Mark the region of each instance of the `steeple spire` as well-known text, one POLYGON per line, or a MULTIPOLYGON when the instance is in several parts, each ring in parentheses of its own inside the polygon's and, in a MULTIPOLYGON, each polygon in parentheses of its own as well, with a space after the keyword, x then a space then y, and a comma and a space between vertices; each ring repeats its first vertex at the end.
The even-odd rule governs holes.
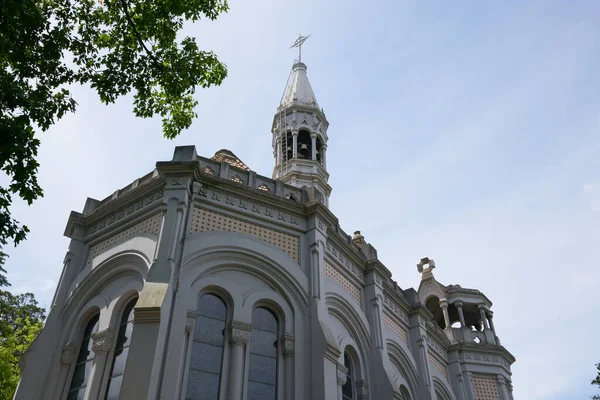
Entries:
MULTIPOLYGON (((329 124, 317 101, 307 75, 307 67, 299 58, 293 66, 272 124, 273 144, 275 163, 273 177, 284 181, 289 184, 299 187, 305 186, 314 189, 315 198, 327 205, 331 189, 327 182, 329 175, 326 168, 327 131, 329 124)), ((309 36, 300 36, 292 47, 300 47, 309 36)))

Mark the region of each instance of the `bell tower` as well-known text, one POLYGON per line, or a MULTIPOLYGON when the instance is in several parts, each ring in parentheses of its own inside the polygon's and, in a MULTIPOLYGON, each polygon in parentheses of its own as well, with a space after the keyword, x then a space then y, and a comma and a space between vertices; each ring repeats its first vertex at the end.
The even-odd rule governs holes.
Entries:
MULTIPOLYGON (((275 164, 273 175, 273 179, 279 179, 293 186, 314 188, 322 202, 327 206, 331 188, 328 183, 328 176, 326 160, 328 122, 323 111, 319 106, 307 76, 307 66, 301 60, 301 51, 298 60, 294 63, 272 125, 272 144, 274 152, 275 164)), ((293 47, 301 48, 302 44, 307 37, 300 36, 293 47)))

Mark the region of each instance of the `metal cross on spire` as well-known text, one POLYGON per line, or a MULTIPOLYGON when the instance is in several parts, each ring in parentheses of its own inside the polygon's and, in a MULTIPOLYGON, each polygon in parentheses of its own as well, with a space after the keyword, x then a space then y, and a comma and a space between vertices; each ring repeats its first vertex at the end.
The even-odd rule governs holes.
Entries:
POLYGON ((298 61, 300 64, 301 60, 301 48, 303 44, 311 35, 303 36, 300 33, 299 36, 294 43, 290 48, 298 47, 299 51, 299 56, 298 61))

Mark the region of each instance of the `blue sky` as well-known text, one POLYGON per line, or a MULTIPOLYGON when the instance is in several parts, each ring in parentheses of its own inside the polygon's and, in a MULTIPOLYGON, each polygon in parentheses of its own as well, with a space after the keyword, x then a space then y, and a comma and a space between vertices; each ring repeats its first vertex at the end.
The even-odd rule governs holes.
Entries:
POLYGON ((28 241, 10 252, 7 267, 14 291, 33 291, 44 306, 50 303, 69 241, 61 236, 70 210, 81 210, 87 196, 101 199, 153 169, 156 160, 169 160, 175 145, 194 144, 201 155, 210 156, 221 147, 231 149, 251 168, 266 176, 272 173, 271 122, 296 53, 288 48, 299 32, 313 34, 302 51, 313 89, 329 120, 328 166, 333 190, 330 207, 348 233, 360 229, 402 288, 419 285, 415 263, 425 255, 436 259, 436 278, 443 283, 479 288, 494 302, 494 322, 503 344, 518 358, 512 371, 516 399, 582 399, 593 394, 594 363, 600 362, 600 345, 594 336, 599 329, 600 167, 600 24, 600 2, 502 1, 489 2, 327 1, 283 2, 275 0, 230 1, 231 11, 215 22, 203 21, 185 28, 205 49, 213 49, 229 67, 229 76, 222 86, 198 92, 199 116, 193 127, 171 142, 161 138, 160 120, 135 120, 129 97, 107 107, 87 88, 74 88, 79 110, 42 135, 40 179, 47 195, 30 207, 17 203, 13 213, 32 228, 28 241))

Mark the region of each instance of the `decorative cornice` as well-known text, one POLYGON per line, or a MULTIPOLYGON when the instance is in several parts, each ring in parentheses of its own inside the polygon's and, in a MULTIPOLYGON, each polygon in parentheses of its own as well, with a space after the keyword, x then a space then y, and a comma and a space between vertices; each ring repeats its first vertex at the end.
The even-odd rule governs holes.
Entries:
POLYGON ((230 335, 230 343, 235 344, 239 344, 246 345, 250 340, 250 335, 252 330, 252 326, 253 325, 237 321, 231 321, 229 325, 230 335))
POLYGON ((112 330, 108 329, 107 329, 93 333, 91 337, 93 341, 92 349, 95 353, 104 352, 108 352, 112 345, 114 335, 112 330))
POLYGON ((266 219, 279 224, 284 224, 291 228, 296 229, 302 228, 304 224, 304 218, 299 214, 292 212, 281 207, 274 207, 258 200, 211 186, 205 185, 199 190, 196 200, 199 200, 218 204, 227 209, 252 215, 266 219))
POLYGON ((326 242, 326 249, 333 259, 337 261, 342 265, 358 279, 361 284, 364 282, 364 268, 360 269, 356 266, 356 264, 347 257, 339 250, 337 246, 332 244, 329 239, 326 242))
POLYGON ((134 324, 151 323, 159 323, 160 321, 161 311, 160 307, 134 307, 134 324))
POLYGON ((62 365, 68 365, 72 364, 75 359, 75 353, 77 349, 77 346, 73 343, 69 342, 64 345, 63 345, 61 354, 60 361, 62 365))

